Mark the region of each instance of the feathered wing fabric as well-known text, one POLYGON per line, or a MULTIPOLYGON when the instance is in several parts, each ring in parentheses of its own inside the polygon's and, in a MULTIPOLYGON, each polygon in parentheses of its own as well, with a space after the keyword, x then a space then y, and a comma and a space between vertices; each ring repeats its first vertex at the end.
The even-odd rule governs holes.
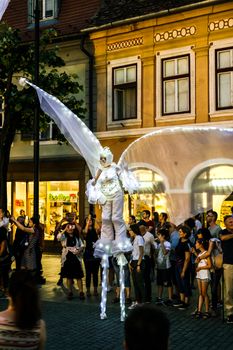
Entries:
POLYGON ((7 8, 10 1, 11 0, 0 0, 0 22, 6 10, 6 8, 7 8))
POLYGON ((60 130, 67 140, 73 147, 77 152, 81 154, 86 161, 92 176, 95 176, 97 170, 99 165, 100 154, 103 149, 99 141, 80 118, 79 118, 70 110, 59 100, 22 77, 20 80, 20 84, 23 85, 27 84, 33 87, 36 91, 40 102, 40 106, 43 111, 56 123, 60 130))
POLYGON ((119 169, 119 177, 120 179, 124 190, 128 192, 130 195, 139 190, 139 183, 132 171, 131 172, 128 168, 128 164, 125 159, 123 160, 120 158, 117 165, 119 169))

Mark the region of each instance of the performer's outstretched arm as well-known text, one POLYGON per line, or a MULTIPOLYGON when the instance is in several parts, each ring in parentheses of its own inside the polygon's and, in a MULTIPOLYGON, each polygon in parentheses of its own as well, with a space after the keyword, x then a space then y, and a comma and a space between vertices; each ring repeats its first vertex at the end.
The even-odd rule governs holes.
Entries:
POLYGON ((101 169, 98 169, 96 174, 94 178, 92 183, 93 185, 94 186, 95 186, 97 182, 100 175, 101 175, 102 171, 101 169))

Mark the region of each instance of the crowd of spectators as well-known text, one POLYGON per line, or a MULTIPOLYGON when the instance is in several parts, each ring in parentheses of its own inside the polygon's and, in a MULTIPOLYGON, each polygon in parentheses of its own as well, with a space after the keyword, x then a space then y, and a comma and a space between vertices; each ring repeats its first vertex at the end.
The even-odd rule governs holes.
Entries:
MULTIPOLYGON (((125 300, 130 310, 140 305, 153 302, 182 310, 189 308, 194 288, 198 289, 198 296, 195 310, 190 310, 191 317, 200 318, 218 317, 223 303, 226 311, 226 318, 228 323, 233 323, 233 216, 229 215, 224 218, 225 229, 223 231, 217 223, 217 213, 210 209, 203 220, 199 215, 187 219, 183 224, 177 227, 169 221, 167 213, 153 213, 152 219, 150 210, 144 210, 139 221, 132 214, 128 221, 127 228, 128 236, 131 240, 133 248, 132 252, 126 256, 128 263, 124 268, 125 272, 125 300), (156 300, 152 300, 153 288, 156 288, 156 300), (223 293, 222 283, 225 289, 223 293)), ((63 280, 66 279, 67 299, 73 299, 74 282, 77 281, 79 297, 82 301, 87 297, 98 296, 101 276, 101 268, 100 259, 94 257, 94 244, 98 240, 100 232, 100 223, 97 224, 94 215, 88 215, 82 227, 78 222, 74 214, 68 214, 56 227, 55 234, 55 240, 61 242, 61 267, 58 285, 63 285, 63 280), (83 281, 85 276, 85 290, 83 281)), ((26 226, 24 212, 17 219, 7 216, 0 208, 0 265, 1 287, 4 293, 7 294, 9 283, 9 274, 12 262, 12 256, 15 256, 16 270, 24 269, 30 272, 32 276, 39 277, 41 269, 41 254, 43 250, 43 225, 34 218, 30 218, 26 226), (12 247, 10 249, 9 238, 9 225, 16 225, 16 231, 12 247)), ((109 292, 113 287, 114 274, 116 279, 115 294, 112 303, 120 303, 119 267, 112 256, 109 260, 109 292)))
MULTIPOLYGON (((231 214, 224 218, 225 229, 221 229, 217 222, 218 214, 213 210, 209 210, 205 217, 198 215, 188 218, 183 224, 176 227, 173 223, 169 222, 167 213, 154 213, 152 220, 150 210, 144 210, 140 220, 136 220, 135 216, 130 216, 127 227, 128 233, 133 245, 133 250, 129 260, 128 267, 131 277, 127 279, 132 281, 134 294, 130 287, 131 294, 127 293, 127 301, 133 299, 129 309, 152 302, 152 290, 155 282, 157 290, 155 303, 159 305, 163 304, 182 310, 190 308, 190 301, 194 294, 194 288, 198 291, 197 301, 193 300, 197 308, 189 311, 192 317, 205 319, 211 317, 219 317, 223 306, 225 307, 227 323, 233 323, 233 218, 231 214)), ((119 302, 118 294, 113 302, 119 302)))

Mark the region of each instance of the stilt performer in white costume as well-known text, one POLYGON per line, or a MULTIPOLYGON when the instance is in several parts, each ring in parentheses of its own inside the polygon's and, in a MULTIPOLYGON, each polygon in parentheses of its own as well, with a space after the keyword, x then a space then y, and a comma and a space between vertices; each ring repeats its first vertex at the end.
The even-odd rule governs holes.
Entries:
POLYGON ((123 266, 128 263, 123 253, 129 252, 132 248, 130 241, 126 236, 126 227, 123 218, 123 200, 124 202, 122 185, 132 193, 132 189, 137 189, 137 183, 131 173, 126 169, 120 167, 113 162, 113 155, 108 147, 105 147, 100 154, 100 165, 94 178, 88 182, 86 194, 90 203, 98 203, 102 205, 102 223, 100 240, 98 240, 95 246, 95 256, 102 258, 103 276, 102 280, 101 309, 101 319, 106 318, 107 283, 108 257, 112 255, 115 256, 120 267, 120 279, 121 283, 120 294, 121 316, 121 320, 124 321, 125 315, 124 281, 124 271, 123 266))
POLYGON ((85 159, 93 177, 87 184, 87 189, 86 193, 89 201, 92 205, 97 203, 102 206, 102 225, 100 238, 95 245, 95 256, 102 258, 101 262, 103 269, 100 319, 106 319, 107 279, 108 258, 112 255, 117 258, 118 264, 120 268, 120 282, 121 286, 120 290, 121 322, 125 319, 124 275, 123 266, 128 263, 124 253, 128 252, 132 250, 132 245, 126 234, 126 226, 123 217, 123 195, 125 190, 131 194, 138 189, 138 182, 128 168, 127 164, 122 162, 117 164, 113 162, 113 155, 108 147, 103 148, 96 137, 78 117, 73 113, 60 101, 55 97, 47 93, 24 78, 20 78, 20 84, 24 86, 27 84, 33 87, 37 92, 40 103, 41 109, 54 120, 66 138, 76 151, 80 153, 85 159))

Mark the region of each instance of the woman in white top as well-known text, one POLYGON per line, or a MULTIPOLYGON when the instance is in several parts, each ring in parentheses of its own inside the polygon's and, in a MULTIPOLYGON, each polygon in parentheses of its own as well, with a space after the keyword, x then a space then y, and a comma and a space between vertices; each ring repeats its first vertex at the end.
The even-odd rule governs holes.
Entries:
POLYGON ((131 309, 140 304, 145 302, 145 289, 144 272, 145 268, 144 253, 144 240, 140 232, 138 224, 134 224, 130 226, 129 231, 130 236, 133 242, 133 248, 130 265, 134 287, 135 295, 135 302, 128 308, 131 309))
MULTIPOLYGON (((196 276, 199 291, 198 304, 198 308, 196 313, 194 315, 198 318, 204 317, 202 318, 207 318, 210 316, 209 313, 209 299, 207 291, 211 278, 210 272, 211 266, 211 261, 210 256, 206 258, 202 259, 198 262, 196 270, 197 273, 196 276), (204 302, 205 304, 205 311, 202 315, 202 308, 204 302)), ((198 256, 199 258, 207 252, 204 246, 204 242, 203 239, 197 239, 196 244, 196 249, 200 252, 198 256)))

